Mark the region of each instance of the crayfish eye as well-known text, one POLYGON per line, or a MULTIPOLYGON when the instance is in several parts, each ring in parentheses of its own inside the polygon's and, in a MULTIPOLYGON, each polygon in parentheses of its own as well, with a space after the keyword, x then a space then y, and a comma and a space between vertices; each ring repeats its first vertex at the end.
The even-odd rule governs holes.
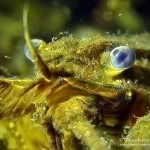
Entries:
MULTIPOLYGON (((31 41, 36 51, 37 50, 40 48, 40 47, 42 43, 42 40, 38 39, 32 39, 31 41)), ((34 60, 29 50, 27 45, 25 45, 24 48, 24 52, 26 57, 33 62, 34 62, 34 60)))
POLYGON ((136 57, 135 52, 134 50, 126 46, 121 46, 117 47, 111 51, 110 55, 110 59, 111 63, 115 68, 120 69, 129 68, 134 62, 136 57))

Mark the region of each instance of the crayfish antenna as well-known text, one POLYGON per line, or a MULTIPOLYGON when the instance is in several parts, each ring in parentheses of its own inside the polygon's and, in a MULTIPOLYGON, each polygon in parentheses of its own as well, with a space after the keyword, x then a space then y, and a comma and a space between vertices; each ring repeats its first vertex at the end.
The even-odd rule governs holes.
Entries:
POLYGON ((51 78, 53 73, 51 72, 46 64, 41 57, 38 52, 33 45, 31 41, 31 40, 28 29, 28 6, 27 3, 24 7, 23 14, 23 21, 24 35, 26 43, 31 54, 33 58, 34 62, 34 63, 43 75, 47 78, 51 78))

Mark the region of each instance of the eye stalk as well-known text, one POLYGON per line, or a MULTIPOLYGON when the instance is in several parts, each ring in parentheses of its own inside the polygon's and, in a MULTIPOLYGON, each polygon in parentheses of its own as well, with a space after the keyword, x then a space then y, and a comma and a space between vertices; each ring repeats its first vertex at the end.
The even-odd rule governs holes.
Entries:
MULTIPOLYGON (((31 41, 36 51, 37 50, 41 47, 43 41, 39 39, 32 39, 31 41)), ((33 62, 34 62, 33 56, 32 56, 28 47, 27 44, 24 46, 24 52, 27 58, 33 62)))
POLYGON ((104 71, 106 76, 110 76, 113 77, 119 74, 133 65, 135 61, 136 57, 135 51, 129 47, 125 46, 119 46, 115 48, 111 51, 112 52, 107 51, 102 54, 100 60, 101 66, 103 70, 104 71))
POLYGON ((132 66, 132 65, 135 61, 136 57, 135 52, 134 50, 126 46, 120 46, 118 47, 117 47, 111 51, 110 56, 110 61, 113 66, 117 69, 126 69, 132 66))
MULTIPOLYGON (((31 41, 35 50, 39 52, 37 53, 40 53, 40 51, 44 50, 47 44, 42 40, 38 39, 31 39, 31 41)), ((27 43, 24 47, 24 52, 27 58, 33 62, 35 61, 31 53, 29 47, 28 49, 27 43)))

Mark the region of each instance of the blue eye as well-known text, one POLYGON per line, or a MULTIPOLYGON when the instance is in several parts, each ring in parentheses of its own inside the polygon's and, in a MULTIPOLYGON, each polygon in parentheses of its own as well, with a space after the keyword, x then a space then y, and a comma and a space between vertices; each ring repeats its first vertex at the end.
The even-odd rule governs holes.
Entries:
MULTIPOLYGON (((33 63, 34 60, 26 44, 24 47, 24 52, 27 58, 31 60, 33 63)), ((40 46, 42 42, 42 40, 38 39, 32 39, 31 42, 32 42, 35 49, 37 50, 40 46)))
POLYGON ((116 68, 120 69, 129 68, 134 62, 136 57, 135 52, 134 50, 126 46, 120 46, 118 47, 117 47, 111 51, 110 56, 111 64, 116 68))

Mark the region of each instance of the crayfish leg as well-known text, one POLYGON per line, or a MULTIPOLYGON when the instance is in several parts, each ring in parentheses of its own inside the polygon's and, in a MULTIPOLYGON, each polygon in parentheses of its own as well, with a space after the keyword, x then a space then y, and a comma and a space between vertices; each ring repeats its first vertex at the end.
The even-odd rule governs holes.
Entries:
MULTIPOLYGON (((51 106, 51 107, 48 112, 48 114, 52 119, 53 124, 56 129, 57 130, 66 137, 66 133, 68 132, 73 133, 74 137, 81 141, 81 143, 87 147, 91 150, 99 150, 101 149, 106 150, 108 145, 107 144, 104 138, 99 134, 95 128, 86 117, 85 112, 86 109, 88 109, 88 105, 93 102, 94 98, 90 96, 74 96, 67 101, 62 103, 60 103, 57 105, 51 106), (70 108, 73 107, 74 109, 70 108)), ((70 144, 69 143, 68 141, 68 144, 66 143, 63 145, 65 150, 66 145, 70 144)), ((91 109, 94 111, 93 109, 95 108, 91 109)))

